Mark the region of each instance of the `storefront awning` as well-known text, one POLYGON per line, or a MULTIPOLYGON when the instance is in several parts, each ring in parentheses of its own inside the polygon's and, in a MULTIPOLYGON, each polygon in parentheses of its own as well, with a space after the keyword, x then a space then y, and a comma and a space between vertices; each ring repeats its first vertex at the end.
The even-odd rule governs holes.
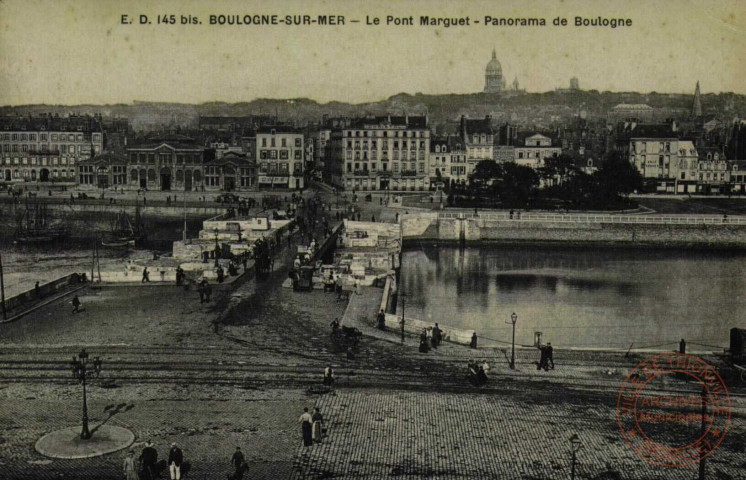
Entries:
POLYGON ((267 184, 271 185, 273 182, 273 178, 271 177, 259 176, 258 179, 258 183, 263 184, 267 184))
POLYGON ((272 183, 275 185, 287 185, 288 181, 288 177, 273 177, 273 179, 272 183))

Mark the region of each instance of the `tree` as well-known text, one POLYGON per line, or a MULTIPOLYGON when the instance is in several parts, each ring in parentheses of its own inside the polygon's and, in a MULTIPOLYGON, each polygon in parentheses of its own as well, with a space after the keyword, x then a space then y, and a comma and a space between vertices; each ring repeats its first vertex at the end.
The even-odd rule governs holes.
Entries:
POLYGON ((470 181, 478 185, 484 185, 501 178, 503 175, 503 166, 492 160, 481 160, 475 167, 470 177, 470 181))
POLYGON ((603 164, 594 175, 597 181, 599 188, 607 198, 614 198, 622 196, 627 198, 631 192, 642 190, 644 184, 642 175, 639 172, 631 163, 623 159, 612 159, 603 164))
POLYGON ((506 205, 525 206, 531 203, 535 196, 537 188, 539 184, 539 176, 533 168, 519 165, 513 162, 506 162, 503 168, 503 177, 498 184, 498 189, 501 199, 506 205))

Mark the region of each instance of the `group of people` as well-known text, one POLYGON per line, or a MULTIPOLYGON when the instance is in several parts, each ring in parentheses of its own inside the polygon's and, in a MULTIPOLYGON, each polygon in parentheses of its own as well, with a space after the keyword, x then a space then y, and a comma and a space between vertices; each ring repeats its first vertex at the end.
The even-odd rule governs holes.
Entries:
POLYGON ((309 413, 309 409, 305 406, 304 412, 300 417, 301 428, 302 430, 303 445, 307 447, 311 446, 315 443, 321 443, 325 430, 323 426, 324 422, 323 417, 320 411, 319 407, 315 407, 313 415, 309 413))
POLYGON ((206 279, 203 279, 197 286, 198 291, 200 296, 200 304, 211 301, 212 288, 206 279))
MULTIPOLYGON (((161 468, 158 461, 158 453, 151 441, 147 441, 141 453, 140 457, 136 460, 134 456, 134 451, 130 450, 124 460, 123 467, 125 476, 127 480, 152 480, 160 478, 161 468)), ((183 453, 176 443, 172 443, 170 448, 166 467, 168 468, 171 480, 180 480, 182 475, 186 475, 189 469, 189 464, 184 461, 183 453)))
POLYGON ((487 374, 490 368, 488 363, 485 359, 481 364, 470 359, 468 364, 468 368, 469 374, 470 379, 475 385, 480 386, 484 385, 488 379, 487 374))
MULTIPOLYGON (((442 331, 439 327, 437 322, 431 329, 424 329, 420 335, 420 342, 419 351, 422 353, 427 353, 431 348, 436 349, 442 342, 442 331)), ((383 313, 383 309, 379 315, 383 313)))

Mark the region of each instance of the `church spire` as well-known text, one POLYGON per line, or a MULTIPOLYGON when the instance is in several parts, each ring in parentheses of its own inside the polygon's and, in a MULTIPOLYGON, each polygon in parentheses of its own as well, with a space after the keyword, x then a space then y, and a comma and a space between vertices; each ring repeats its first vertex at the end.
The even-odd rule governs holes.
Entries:
POLYGON ((492 59, 496 59, 496 49, 493 47, 492 55, 492 59))
POLYGON ((694 100, 691 115, 693 117, 702 117, 702 110, 700 94, 700 88, 699 81, 697 81, 694 97, 694 100))

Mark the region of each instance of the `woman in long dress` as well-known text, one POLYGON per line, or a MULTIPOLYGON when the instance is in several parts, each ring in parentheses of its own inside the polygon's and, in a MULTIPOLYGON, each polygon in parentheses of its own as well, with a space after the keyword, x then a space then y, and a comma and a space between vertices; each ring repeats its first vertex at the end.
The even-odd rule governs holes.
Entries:
POLYGON ((138 476, 137 471, 136 464, 134 456, 134 451, 130 450, 124 460, 123 467, 126 480, 138 480, 138 476))
POLYGON ((312 426, 313 440, 319 443, 322 441, 322 437, 323 429, 322 431, 323 423, 323 418, 318 407, 316 407, 314 413, 312 417, 312 426))
POLYGON ((308 413, 308 409, 306 406, 304 409, 304 413, 301 415, 300 420, 302 428, 302 434, 303 438, 304 446, 308 447, 313 445, 312 434, 312 416, 308 413))

